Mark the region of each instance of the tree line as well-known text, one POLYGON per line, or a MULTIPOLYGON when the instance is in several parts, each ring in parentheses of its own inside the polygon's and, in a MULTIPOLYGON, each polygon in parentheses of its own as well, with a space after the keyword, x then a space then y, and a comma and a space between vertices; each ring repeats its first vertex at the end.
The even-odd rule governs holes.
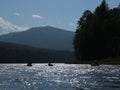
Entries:
POLYGON ((68 62, 74 58, 73 52, 63 51, 52 50, 46 49, 37 48, 24 45, 12 43, 0 42, 0 63, 26 63, 30 62, 35 63, 47 63, 51 62, 56 63, 64 63, 68 62))
POLYGON ((111 9, 109 9, 108 4, 107 5, 106 0, 103 0, 99 6, 97 7, 96 8, 94 12, 89 11, 91 10, 86 10, 83 14, 81 18, 79 19, 77 28, 75 34, 74 40, 73 42, 75 53, 76 58, 79 60, 87 60, 104 59, 110 57, 114 58, 115 57, 119 57, 120 55, 120 5, 118 5, 118 7, 111 9))

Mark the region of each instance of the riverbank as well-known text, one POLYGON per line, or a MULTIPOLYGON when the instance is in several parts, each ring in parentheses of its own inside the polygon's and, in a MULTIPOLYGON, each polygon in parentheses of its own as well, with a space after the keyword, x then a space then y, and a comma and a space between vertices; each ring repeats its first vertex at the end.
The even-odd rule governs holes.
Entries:
POLYGON ((74 60, 68 63, 71 64, 89 64, 96 63, 104 65, 120 65, 120 58, 109 58, 107 59, 94 60, 74 60))

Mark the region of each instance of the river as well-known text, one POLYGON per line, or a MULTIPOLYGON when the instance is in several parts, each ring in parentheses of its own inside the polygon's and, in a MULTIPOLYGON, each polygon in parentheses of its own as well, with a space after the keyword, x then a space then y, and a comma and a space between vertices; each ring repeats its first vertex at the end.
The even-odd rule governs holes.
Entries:
POLYGON ((25 64, 0 64, 0 90, 120 90, 120 65, 103 65, 97 66, 85 65, 77 64, 79 65, 71 64, 72 65, 66 64, 54 64, 54 66, 47 66, 47 64, 33 64, 33 66, 31 67, 29 67, 25 64))

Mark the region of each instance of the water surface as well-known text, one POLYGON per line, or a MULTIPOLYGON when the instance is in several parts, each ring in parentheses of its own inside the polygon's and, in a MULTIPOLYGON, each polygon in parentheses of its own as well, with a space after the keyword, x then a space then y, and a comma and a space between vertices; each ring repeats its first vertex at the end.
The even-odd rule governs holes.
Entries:
POLYGON ((33 66, 31 67, 27 67, 26 64, 0 64, 0 90, 120 90, 120 65, 103 65, 96 67, 97 66, 83 65, 77 65, 71 64, 73 65, 63 64, 53 64, 55 65, 50 67, 46 65, 48 64, 33 64, 33 66))

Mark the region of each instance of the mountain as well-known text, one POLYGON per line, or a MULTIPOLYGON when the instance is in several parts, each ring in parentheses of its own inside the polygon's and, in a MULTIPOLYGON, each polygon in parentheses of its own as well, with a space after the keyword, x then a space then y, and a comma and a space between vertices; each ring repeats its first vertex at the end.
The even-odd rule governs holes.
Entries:
POLYGON ((24 45, 17 44, 11 43, 0 42, 0 63, 26 63, 30 62, 35 63, 50 63, 48 62, 57 63, 62 63, 69 62, 74 59, 74 57, 73 52, 63 51, 50 50, 37 48, 32 47, 24 45))
POLYGON ((0 41, 8 42, 12 42, 14 43, 28 45, 33 47, 42 48, 54 50, 72 51, 73 51, 73 47, 72 42, 73 42, 74 32, 69 31, 53 27, 49 26, 44 26, 46 27, 38 27, 32 28, 26 31, 18 32, 11 33, 4 35, 0 35, 0 41))

